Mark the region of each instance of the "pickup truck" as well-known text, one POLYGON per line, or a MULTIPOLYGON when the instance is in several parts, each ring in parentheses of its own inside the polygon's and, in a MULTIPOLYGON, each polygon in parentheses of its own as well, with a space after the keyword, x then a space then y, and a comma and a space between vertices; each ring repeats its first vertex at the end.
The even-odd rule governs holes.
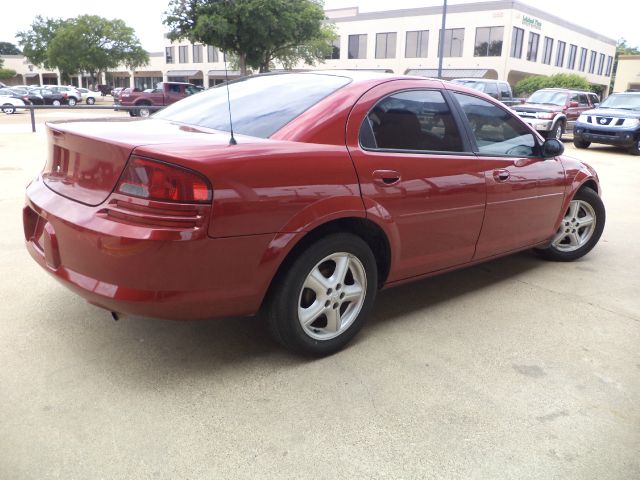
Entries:
POLYGON ((141 108, 129 110, 130 116, 134 116, 147 117, 159 107, 167 106, 190 95, 200 92, 201 88, 189 83, 179 82, 159 82, 152 91, 143 91, 129 90, 119 95, 114 101, 115 109, 119 110, 123 107, 137 106, 141 108))
POLYGON ((452 83, 460 84, 487 94, 500 101, 504 104, 511 107, 511 106, 523 103, 523 99, 513 97, 512 89, 507 82, 503 81, 479 78, 460 78, 452 80, 452 83))

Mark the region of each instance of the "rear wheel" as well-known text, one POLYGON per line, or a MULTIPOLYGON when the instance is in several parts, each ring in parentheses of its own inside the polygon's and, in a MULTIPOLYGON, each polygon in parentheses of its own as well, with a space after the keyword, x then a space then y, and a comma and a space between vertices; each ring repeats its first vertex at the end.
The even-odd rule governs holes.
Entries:
POLYGON ((604 228, 606 215, 603 202, 595 191, 586 187, 576 193, 571 201, 558 230, 551 243, 546 249, 537 250, 546 258, 557 261, 572 261, 585 255, 598 243, 604 228))
POLYGON ((2 105, 2 112, 8 115, 8 114, 12 114, 16 112, 16 109, 14 105, 10 104, 7 103, 7 104, 2 105))
POLYGON ((68 100, 68 105, 71 106, 75 106, 77 102, 77 100, 75 98, 71 97, 68 100))
POLYGON ((373 304, 377 288, 377 269, 374 256, 368 245, 360 238, 351 234, 341 233, 327 236, 309 247, 293 261, 277 282, 267 301, 265 311, 273 337, 289 350, 313 356, 325 356, 338 351, 348 343, 360 329, 373 304))
POLYGON ((579 139, 574 137, 573 143, 576 148, 581 149, 585 149, 589 147, 591 143, 591 142, 579 139))
POLYGON ((53 100, 52 103, 53 106, 59 106, 61 105, 61 101, 59 100, 53 100))
POLYGON ((95 104, 95 98, 91 97, 88 97, 86 101, 86 102, 88 105, 92 105, 95 104))

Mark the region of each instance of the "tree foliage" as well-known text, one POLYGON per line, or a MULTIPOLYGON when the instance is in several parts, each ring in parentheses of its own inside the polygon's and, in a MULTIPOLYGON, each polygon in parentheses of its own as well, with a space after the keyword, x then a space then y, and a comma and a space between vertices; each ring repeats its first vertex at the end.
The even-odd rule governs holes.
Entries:
POLYGON ((550 76, 534 76, 528 77, 518 82, 514 87, 515 94, 518 96, 526 96, 542 88, 568 88, 573 89, 595 91, 595 86, 591 85, 585 78, 577 74, 557 74, 550 76))
POLYGON ((48 68, 57 68, 65 76, 87 71, 94 79, 99 73, 124 65, 131 69, 147 64, 149 60, 147 52, 142 48, 134 30, 126 25, 124 21, 118 19, 110 20, 95 15, 83 15, 70 19, 44 19, 38 15, 31 26, 31 30, 18 33, 19 43, 23 48, 24 55, 34 64, 48 68))
POLYGON ((14 44, 7 42, 0 42, 0 55, 19 55, 22 53, 14 44))
POLYGON ((615 78, 617 73, 618 60, 620 55, 640 55, 640 49, 637 47, 633 47, 629 46, 626 39, 620 38, 617 43, 616 48, 616 52, 612 70, 612 73, 610 85, 610 89, 613 90, 613 86, 615 82, 615 78))
POLYGON ((6 79, 14 77, 16 75, 16 71, 11 69, 7 69, 3 68, 4 62, 4 61, 1 57, 0 60, 0 79, 6 79))
POLYGON ((225 53, 234 55, 238 58, 241 71, 244 75, 249 67, 262 71, 268 71, 273 61, 277 60, 290 67, 300 61, 310 64, 322 61, 330 50, 330 42, 335 36, 332 26, 322 25, 325 18, 321 0, 171 0, 163 22, 170 28, 169 39, 176 40, 185 38, 194 43, 202 43, 218 47, 225 53))

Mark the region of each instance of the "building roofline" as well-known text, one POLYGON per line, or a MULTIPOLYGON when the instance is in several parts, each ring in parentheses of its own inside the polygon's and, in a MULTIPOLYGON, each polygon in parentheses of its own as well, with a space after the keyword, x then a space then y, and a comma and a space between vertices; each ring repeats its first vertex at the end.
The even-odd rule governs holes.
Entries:
MULTIPOLYGON (((561 18, 516 0, 496 0, 492 1, 447 5, 447 13, 462 13, 509 9, 517 10, 540 18, 570 29, 611 45, 616 45, 617 41, 581 26, 567 21, 561 18)), ((385 19, 412 16, 432 15, 441 14, 443 6, 433 6, 431 7, 424 7, 360 13, 357 7, 351 7, 357 14, 350 16, 340 16, 328 19, 335 23, 340 23, 358 20, 366 20, 385 19)), ((349 10, 349 7, 340 9, 326 10, 325 13, 329 13, 349 10)))

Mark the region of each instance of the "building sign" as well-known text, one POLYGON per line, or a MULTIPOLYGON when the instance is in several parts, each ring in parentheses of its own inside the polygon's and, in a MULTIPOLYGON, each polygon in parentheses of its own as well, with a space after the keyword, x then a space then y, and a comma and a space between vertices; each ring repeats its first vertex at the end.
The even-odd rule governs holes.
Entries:
POLYGON ((522 20, 523 25, 528 26, 532 28, 539 29, 541 29, 542 25, 542 23, 538 20, 534 18, 523 15, 522 20))

